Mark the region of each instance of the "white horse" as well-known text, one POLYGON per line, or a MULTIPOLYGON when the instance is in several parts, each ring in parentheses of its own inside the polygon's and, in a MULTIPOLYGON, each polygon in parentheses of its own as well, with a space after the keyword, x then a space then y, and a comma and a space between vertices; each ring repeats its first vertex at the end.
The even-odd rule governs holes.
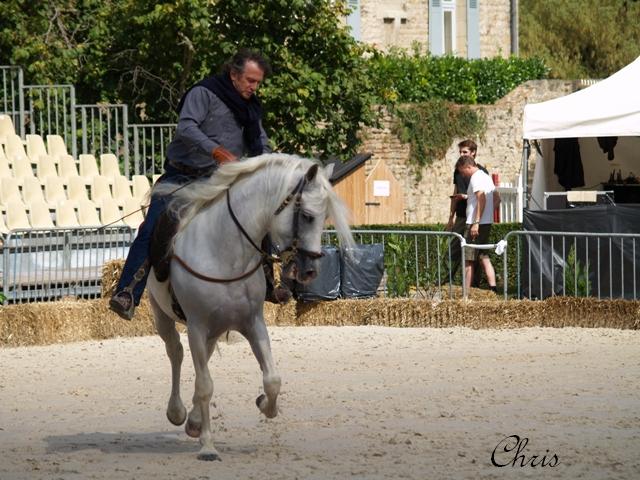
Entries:
POLYGON ((260 249, 260 240, 268 233, 277 247, 283 247, 289 258, 297 258, 285 274, 305 284, 315 278, 321 249, 321 236, 326 217, 331 217, 341 243, 348 246, 353 243, 346 217, 346 211, 328 182, 328 173, 311 160, 283 154, 270 154, 224 165, 210 178, 193 183, 175 192, 175 184, 158 184, 156 194, 174 193, 169 208, 180 216, 180 224, 174 242, 169 281, 159 282, 152 271, 149 277, 148 291, 158 333, 164 341, 172 369, 172 385, 166 416, 175 425, 186 423, 185 430, 188 435, 199 438, 201 446, 198 458, 204 460, 221 459, 215 447, 211 430, 209 405, 213 392, 213 383, 207 366, 218 338, 229 330, 237 330, 248 340, 262 371, 264 393, 255 400, 259 409, 268 419, 277 416, 277 402, 281 381, 272 357, 269 338, 263 316, 263 304, 265 296, 265 279, 261 263, 264 254, 260 249), (180 395, 180 371, 183 358, 183 349, 175 322, 185 323, 196 376, 192 410, 187 414, 180 395), (170 287, 179 302, 186 318, 184 322, 173 312, 170 287))

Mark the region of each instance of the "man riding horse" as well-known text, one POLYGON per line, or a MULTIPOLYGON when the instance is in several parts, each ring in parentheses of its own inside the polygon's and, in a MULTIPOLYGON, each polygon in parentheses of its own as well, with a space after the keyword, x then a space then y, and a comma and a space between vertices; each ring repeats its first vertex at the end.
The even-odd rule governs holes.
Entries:
MULTIPOLYGON (((262 108, 255 94, 262 81, 270 72, 270 66, 264 57, 257 52, 241 49, 226 63, 221 74, 208 77, 191 87, 184 95, 178 105, 179 119, 174 138, 168 147, 164 166, 165 172, 157 182, 184 186, 198 178, 212 175, 219 165, 246 157, 251 157, 271 152, 267 135, 262 126, 262 108)), ((152 235, 158 219, 165 210, 170 196, 152 195, 147 214, 130 249, 115 293, 109 303, 110 309, 126 320, 131 319, 144 291, 150 268, 148 257, 152 235)), ((280 290, 274 293, 271 285, 268 300, 285 300, 289 292, 280 290)))

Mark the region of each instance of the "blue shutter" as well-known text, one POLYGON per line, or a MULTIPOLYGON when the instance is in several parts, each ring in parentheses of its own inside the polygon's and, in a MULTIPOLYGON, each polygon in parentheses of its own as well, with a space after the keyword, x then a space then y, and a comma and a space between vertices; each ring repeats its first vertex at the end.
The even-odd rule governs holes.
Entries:
POLYGON ((360 4, 359 0, 348 0, 348 6, 351 11, 347 18, 347 25, 351 27, 351 33, 352 37, 356 40, 361 40, 360 11, 360 4))
POLYGON ((444 54, 443 29, 443 12, 441 0, 429 0, 429 9, 428 13, 429 23, 429 51, 434 55, 440 55, 444 54))
POLYGON ((479 12, 479 0, 467 0, 467 56, 469 59, 480 58, 481 54, 480 49, 479 12))

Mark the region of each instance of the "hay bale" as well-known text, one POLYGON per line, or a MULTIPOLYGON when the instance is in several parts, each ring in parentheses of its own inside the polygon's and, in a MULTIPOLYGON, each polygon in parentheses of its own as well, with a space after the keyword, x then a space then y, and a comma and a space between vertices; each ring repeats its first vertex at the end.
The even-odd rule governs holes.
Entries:
POLYGON ((331 325, 335 326, 356 325, 373 325, 399 327, 430 327, 434 328, 460 326, 472 328, 517 328, 538 326, 547 327, 570 327, 640 329, 640 302, 621 300, 600 300, 588 298, 569 298, 555 297, 542 301, 519 300, 500 300, 495 295, 493 300, 468 301, 460 300, 445 300, 438 302, 426 300, 404 299, 383 299, 339 300, 298 305, 296 325, 331 325))
POLYGON ((102 298, 110 298, 115 293, 115 289, 124 266, 124 260, 120 259, 106 262, 103 266, 101 288, 101 294, 102 298))

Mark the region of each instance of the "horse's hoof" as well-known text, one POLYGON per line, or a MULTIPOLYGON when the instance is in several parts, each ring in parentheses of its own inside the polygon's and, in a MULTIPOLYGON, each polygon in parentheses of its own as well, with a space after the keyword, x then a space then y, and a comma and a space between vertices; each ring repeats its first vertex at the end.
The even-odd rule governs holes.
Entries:
POLYGON ((185 421, 187 417, 187 413, 186 408, 182 407, 182 408, 178 413, 177 415, 167 410, 166 414, 168 419, 173 425, 178 426, 182 425, 185 421))
POLYGON ((210 452, 206 453, 199 453, 197 458, 199 459, 197 460, 208 461, 222 461, 221 457, 216 453, 213 453, 210 452))
POLYGON ((260 394, 256 399, 256 406, 261 410, 262 410, 261 407, 262 402, 266 400, 266 395, 264 394, 260 394))
POLYGON ((188 420, 185 426, 185 433, 189 436, 194 438, 198 438, 200 437, 201 429, 201 425, 196 424, 194 423, 190 420, 188 420))

